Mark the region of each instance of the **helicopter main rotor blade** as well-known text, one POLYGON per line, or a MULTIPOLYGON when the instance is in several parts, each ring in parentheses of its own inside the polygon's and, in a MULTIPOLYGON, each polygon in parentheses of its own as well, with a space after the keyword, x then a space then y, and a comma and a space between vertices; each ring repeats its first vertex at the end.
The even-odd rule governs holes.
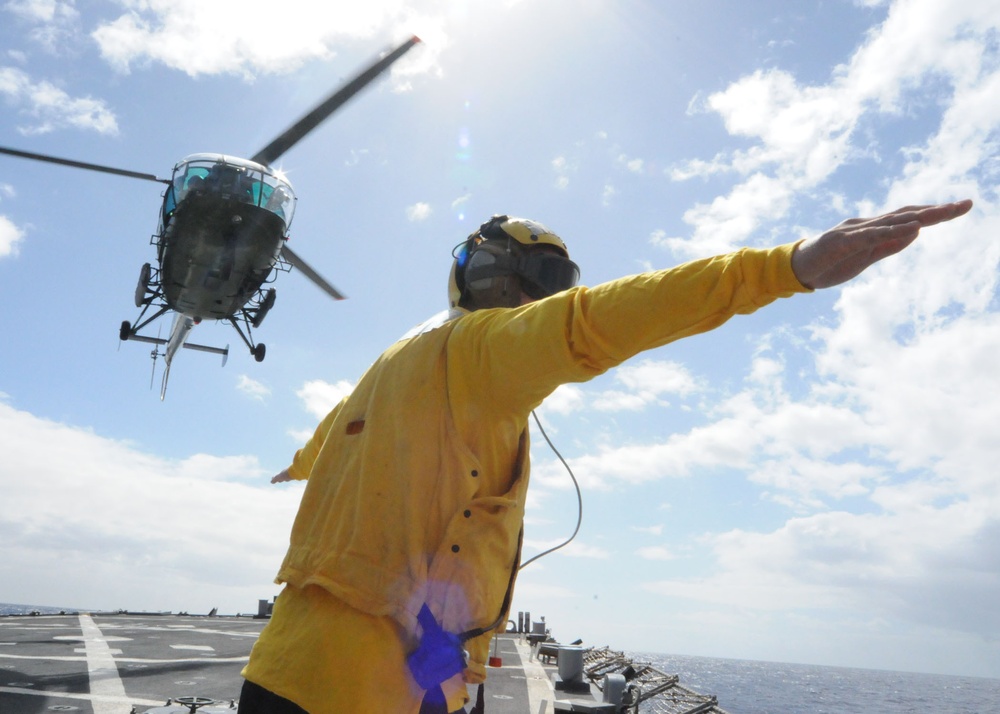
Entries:
POLYGON ((343 87, 331 95, 250 159, 266 166, 272 163, 347 101, 396 61, 420 40, 417 36, 412 36, 407 41, 363 71, 343 87))
POLYGON ((288 247, 286 242, 281 249, 281 257, 286 261, 299 270, 310 280, 321 289, 336 300, 342 300, 347 297, 341 293, 322 277, 301 258, 288 247))
POLYGON ((0 153, 28 159, 53 163, 73 167, 118 175, 168 184, 169 180, 156 177, 155 175, 137 172, 101 165, 76 161, 68 159, 12 149, 0 146, 0 153))

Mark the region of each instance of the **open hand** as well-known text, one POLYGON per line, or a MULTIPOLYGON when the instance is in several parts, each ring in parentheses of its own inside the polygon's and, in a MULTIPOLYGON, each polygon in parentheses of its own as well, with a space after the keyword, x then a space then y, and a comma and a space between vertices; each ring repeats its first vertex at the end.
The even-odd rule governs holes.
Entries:
POLYGON ((908 206, 874 218, 857 218, 847 220, 816 238, 808 239, 799 245, 792 257, 792 270, 803 286, 816 289, 834 286, 850 280, 875 263, 906 248, 917 238, 920 229, 956 218, 968 212, 972 206, 971 199, 938 205, 908 206))

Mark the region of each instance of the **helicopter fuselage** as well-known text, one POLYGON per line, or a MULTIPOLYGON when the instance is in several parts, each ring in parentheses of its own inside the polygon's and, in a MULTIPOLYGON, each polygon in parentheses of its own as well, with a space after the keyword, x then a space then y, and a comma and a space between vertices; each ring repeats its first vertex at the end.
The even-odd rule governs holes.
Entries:
POLYGON ((248 160, 213 154, 198 154, 186 158, 175 167, 172 182, 165 193, 158 232, 154 237, 159 265, 159 285, 163 300, 170 309, 197 320, 231 318, 256 296, 278 262, 294 206, 294 195, 288 182, 265 167, 248 160))

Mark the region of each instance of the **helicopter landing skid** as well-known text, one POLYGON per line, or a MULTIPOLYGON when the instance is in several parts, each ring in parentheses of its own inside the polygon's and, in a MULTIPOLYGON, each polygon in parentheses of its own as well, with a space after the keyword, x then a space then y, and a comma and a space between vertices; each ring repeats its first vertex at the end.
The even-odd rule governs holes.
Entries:
POLYGON ((262 362, 266 354, 266 347, 263 342, 253 343, 252 338, 251 326, 253 322, 252 318, 248 315, 246 310, 242 310, 238 317, 244 322, 246 333, 237 320, 237 316, 229 317, 227 320, 237 332, 249 350, 251 354, 257 362, 262 362))

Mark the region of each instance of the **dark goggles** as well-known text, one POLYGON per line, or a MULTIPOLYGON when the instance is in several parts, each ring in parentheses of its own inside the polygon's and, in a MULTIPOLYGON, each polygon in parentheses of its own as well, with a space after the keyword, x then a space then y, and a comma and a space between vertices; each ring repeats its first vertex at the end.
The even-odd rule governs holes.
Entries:
POLYGON ((527 250, 514 254, 497 254, 485 251, 475 251, 472 256, 465 254, 465 249, 460 249, 458 256, 459 266, 464 267, 464 281, 466 285, 479 280, 516 274, 521 280, 523 291, 532 299, 541 299, 575 286, 579 279, 579 268, 573 261, 557 253, 538 250, 527 250))
POLYGON ((517 265, 514 272, 521 278, 523 291, 534 299, 540 299, 574 287, 578 282, 580 273, 577 265, 568 258, 554 253, 542 252, 529 253, 515 258, 517 265))

